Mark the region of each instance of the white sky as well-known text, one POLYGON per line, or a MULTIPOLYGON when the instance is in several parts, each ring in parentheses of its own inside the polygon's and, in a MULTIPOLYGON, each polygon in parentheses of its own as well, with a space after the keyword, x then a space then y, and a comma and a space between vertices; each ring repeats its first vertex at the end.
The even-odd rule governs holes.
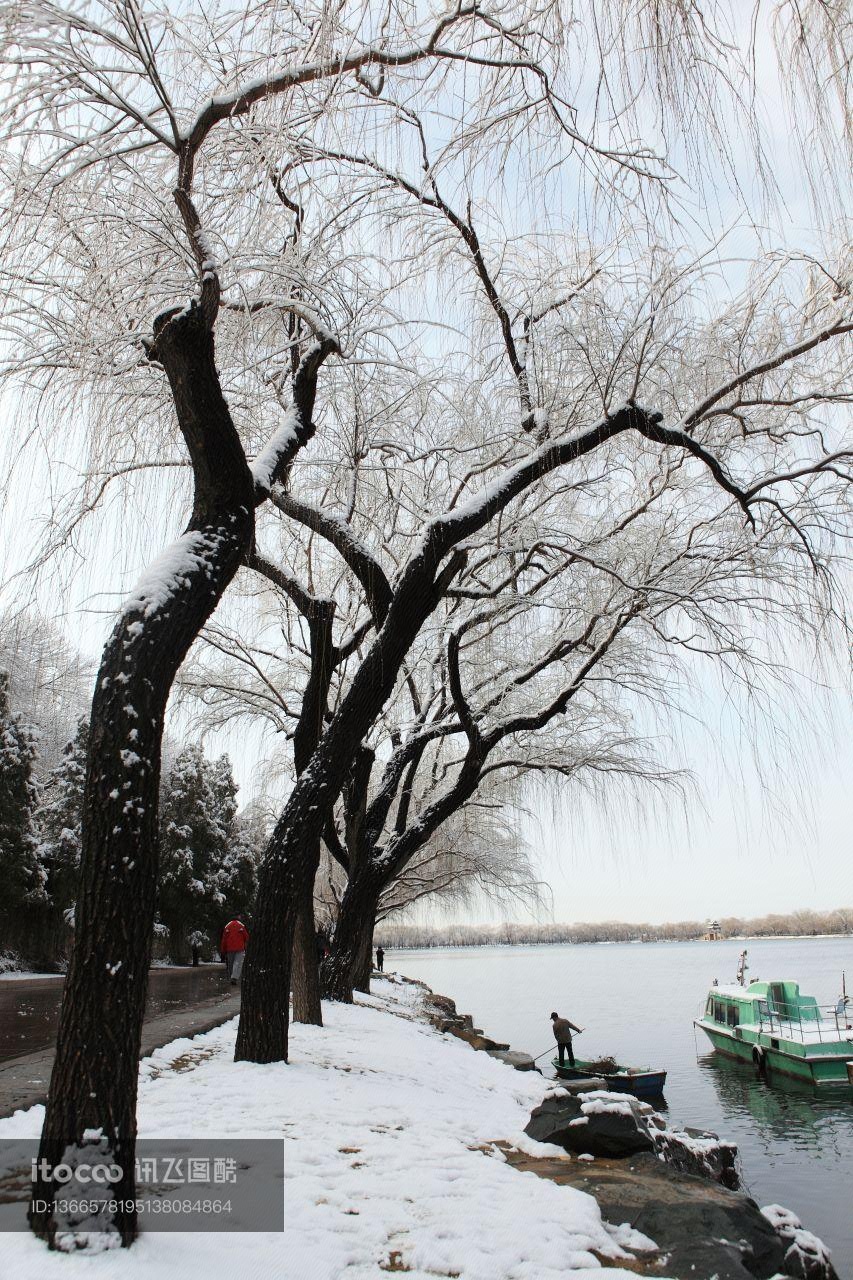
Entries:
POLYGON ((822 909, 853 905, 853 839, 851 835, 853 755, 849 698, 836 693, 837 722, 820 748, 810 735, 803 734, 801 754, 771 768, 762 785, 747 754, 724 762, 699 730, 692 733, 684 747, 699 783, 698 793, 683 806, 651 798, 643 815, 619 802, 584 800, 577 814, 566 796, 558 813, 543 803, 538 822, 528 824, 527 837, 541 858, 542 872, 553 890, 553 917, 563 921, 614 919, 655 923, 732 915, 748 917, 807 908, 822 909))

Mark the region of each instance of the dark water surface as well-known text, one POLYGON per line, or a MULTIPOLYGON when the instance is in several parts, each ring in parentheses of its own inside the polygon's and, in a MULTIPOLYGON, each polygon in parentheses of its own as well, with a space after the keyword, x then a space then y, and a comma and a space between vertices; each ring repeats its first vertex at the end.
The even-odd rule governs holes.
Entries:
POLYGON ((743 1187, 762 1205, 778 1202, 794 1211, 830 1248, 841 1280, 853 1280, 853 1090, 846 1087, 819 1092, 795 1082, 768 1085, 755 1079, 752 1068, 713 1055, 705 1035, 691 1024, 713 978, 733 982, 739 950, 749 947, 750 979, 793 979, 822 1004, 834 1002, 840 991, 842 969, 847 971, 848 989, 853 991, 853 937, 713 942, 496 947, 388 952, 384 966, 423 980, 436 991, 451 996, 487 1033, 535 1055, 551 1045, 549 1014, 553 1009, 586 1029, 576 1044, 579 1055, 590 1058, 608 1054, 636 1065, 662 1066, 668 1070, 666 1097, 670 1116, 679 1123, 709 1128, 738 1143, 743 1187))
MULTIPOLYGON (((0 980, 0 1061, 52 1047, 55 1039, 63 984, 63 976, 32 978, 13 978, 0 980)), ((146 1016, 151 1017, 188 1007, 228 994, 230 989, 224 965, 211 964, 195 967, 154 967, 149 973, 146 1016)))

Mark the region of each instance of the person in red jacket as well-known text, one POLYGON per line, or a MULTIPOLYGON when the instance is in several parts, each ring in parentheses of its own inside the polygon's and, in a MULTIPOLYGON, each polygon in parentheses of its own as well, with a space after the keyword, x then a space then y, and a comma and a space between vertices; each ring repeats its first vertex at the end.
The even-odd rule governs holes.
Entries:
POLYGON ((241 975, 246 945, 249 935, 244 923, 242 916, 238 915, 230 920, 223 929, 219 945, 220 954, 226 965, 226 970, 232 985, 236 985, 241 975))

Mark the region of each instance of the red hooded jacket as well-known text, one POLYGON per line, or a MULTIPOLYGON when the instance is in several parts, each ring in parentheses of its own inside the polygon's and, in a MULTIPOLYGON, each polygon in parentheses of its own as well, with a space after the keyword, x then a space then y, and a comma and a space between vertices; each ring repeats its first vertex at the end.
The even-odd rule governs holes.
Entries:
POLYGON ((243 923, 235 919, 233 919, 227 923, 222 932, 219 949, 221 955, 245 950, 249 935, 243 923))

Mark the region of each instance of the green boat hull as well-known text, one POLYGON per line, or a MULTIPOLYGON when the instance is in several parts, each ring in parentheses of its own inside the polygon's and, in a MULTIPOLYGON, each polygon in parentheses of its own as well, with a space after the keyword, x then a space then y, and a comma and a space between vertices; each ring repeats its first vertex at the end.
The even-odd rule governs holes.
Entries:
POLYGON ((715 1050, 725 1056, 753 1064, 770 1074, 780 1074, 816 1085, 847 1084, 849 1079, 847 1054, 810 1054, 795 1051, 801 1046, 794 1046, 789 1050, 780 1046, 774 1047, 769 1036, 744 1030, 741 1037, 737 1037, 700 1019, 695 1023, 708 1037, 715 1050))

